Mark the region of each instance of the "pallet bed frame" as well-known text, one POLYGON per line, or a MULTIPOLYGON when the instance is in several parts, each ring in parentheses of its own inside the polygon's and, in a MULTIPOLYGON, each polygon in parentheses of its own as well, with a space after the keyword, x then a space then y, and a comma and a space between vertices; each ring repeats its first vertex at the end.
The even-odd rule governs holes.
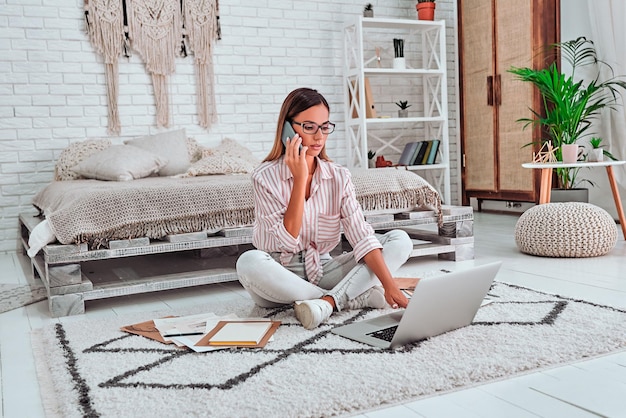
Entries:
MULTIPOLYGON (((161 241, 142 238, 110 242, 107 249, 88 249, 86 244, 71 245, 51 244, 44 247, 31 261, 33 278, 39 277, 46 287, 50 314, 52 318, 85 313, 85 301, 216 283, 236 281, 235 260, 241 251, 251 247, 252 227, 242 227, 221 231, 216 236, 201 232, 166 236, 161 241), (190 251, 197 257, 205 257, 208 265, 182 272, 155 275, 148 277, 99 282, 89 276, 89 269, 83 268, 91 262, 174 253, 190 251), (235 250, 224 256, 215 257, 211 250, 229 248, 235 250)), ((392 219, 381 217, 366 217, 377 232, 393 229, 405 229, 415 242, 411 257, 416 257, 436 254, 440 259, 460 261, 474 258, 473 213, 472 207, 448 206, 444 205, 442 209, 443 215, 443 226, 437 227, 438 218, 432 211, 408 212, 394 215, 392 219), (425 226, 435 227, 436 231, 420 229, 425 226)), ((32 213, 24 213, 18 216, 24 253, 28 250, 28 236, 35 226, 43 220, 32 213)))

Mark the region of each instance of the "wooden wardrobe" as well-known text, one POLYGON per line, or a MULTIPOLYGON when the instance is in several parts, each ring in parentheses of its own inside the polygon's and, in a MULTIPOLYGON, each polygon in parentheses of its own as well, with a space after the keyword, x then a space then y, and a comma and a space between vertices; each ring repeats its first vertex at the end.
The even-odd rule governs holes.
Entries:
POLYGON ((521 163, 532 161, 532 153, 539 147, 523 146, 541 139, 541 131, 532 127, 523 128, 523 123, 515 121, 521 118, 532 116, 529 108, 538 109, 541 105, 541 97, 533 85, 515 79, 507 70, 512 66, 541 68, 550 62, 544 47, 559 41, 559 0, 459 0, 459 31, 461 111, 461 161, 463 204, 468 205, 471 198, 477 198, 479 208, 483 199, 497 200, 538 202, 539 178, 535 170, 521 168, 521 163))

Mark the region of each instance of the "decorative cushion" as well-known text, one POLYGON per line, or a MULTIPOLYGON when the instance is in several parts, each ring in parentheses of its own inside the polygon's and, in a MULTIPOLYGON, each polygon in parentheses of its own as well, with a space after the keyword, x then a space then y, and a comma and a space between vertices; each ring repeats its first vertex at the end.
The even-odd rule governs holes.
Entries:
POLYGON ((113 145, 92 155, 71 169, 76 173, 83 177, 101 180, 122 181, 126 181, 146 177, 156 173, 167 164, 167 159, 151 152, 131 145, 113 145))
POLYGON ((235 140, 230 138, 224 138, 218 147, 214 148, 208 148, 204 149, 202 153, 202 157, 220 154, 238 157, 255 164, 258 165, 259 161, 248 148, 242 145, 235 140))
POLYGON ((187 138, 185 129, 180 129, 136 138, 125 141, 125 144, 130 145, 144 149, 160 156, 169 162, 159 171, 159 176, 170 176, 183 173, 190 167, 190 161, 187 143, 187 138))
POLYGON ((198 143, 196 139, 192 137, 188 137, 186 141, 188 155, 190 163, 196 162, 202 158, 202 146, 198 143))
POLYGON ((73 143, 63 150, 59 156, 55 165, 54 176, 54 181, 76 180, 81 176, 72 170, 72 168, 88 157, 98 152, 111 146, 111 142, 110 139, 89 139, 87 140, 73 143))
POLYGON ((198 161, 192 164, 190 168, 180 177, 186 177, 219 174, 250 173, 259 165, 260 161, 256 159, 250 150, 231 139, 225 138, 218 147, 211 149, 204 149, 202 152, 202 158, 198 161))
POLYGON ((241 158, 224 155, 212 155, 203 158, 192 165, 182 177, 188 177, 205 175, 222 174, 247 173, 251 173, 254 168, 253 168, 243 160, 241 158))
POLYGON ((573 202, 565 203, 550 203, 534 206, 523 213, 517 221, 515 229, 515 238, 517 246, 521 252, 533 255, 551 257, 590 257, 604 255, 613 249, 617 241, 618 230, 615 222, 608 212, 601 208, 588 203, 573 202))

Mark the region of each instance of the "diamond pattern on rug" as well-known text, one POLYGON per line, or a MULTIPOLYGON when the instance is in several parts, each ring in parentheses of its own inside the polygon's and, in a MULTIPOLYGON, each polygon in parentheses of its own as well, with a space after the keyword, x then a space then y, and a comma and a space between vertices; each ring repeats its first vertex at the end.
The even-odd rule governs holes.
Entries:
POLYGON ((209 405, 214 416, 326 416, 358 412, 385 404, 392 404, 536 369, 574 361, 626 348, 626 311, 547 294, 497 282, 488 293, 492 303, 482 308, 470 326, 411 344, 396 350, 374 348, 330 333, 333 327, 389 311, 367 309, 333 314, 329 323, 314 330, 304 330, 295 318, 290 306, 272 310, 258 308, 245 301, 229 306, 198 307, 182 314, 204 312, 268 317, 282 322, 272 341, 263 349, 230 349, 198 353, 121 332, 118 327, 146 318, 122 318, 126 323, 113 322, 109 319, 80 321, 58 324, 32 339, 40 381, 52 381, 51 388, 41 387, 45 398, 59 401, 53 412, 64 416, 85 415, 116 416, 135 406, 132 399, 142 398, 142 413, 146 416, 195 413, 209 405))
MULTIPOLYGON (((100 387, 143 387, 180 389, 181 387, 210 389, 215 388, 230 389, 286 358, 294 354, 337 353, 345 354, 352 353, 376 353, 384 350, 357 343, 360 348, 346 349, 332 346, 332 341, 338 338, 327 329, 309 338, 279 349, 265 349, 256 353, 254 357, 249 356, 246 350, 223 350, 206 353, 203 358, 198 358, 193 351, 183 351, 174 347, 170 350, 158 350, 163 352, 157 359, 126 370, 121 370, 117 376, 99 384, 100 387), (189 382, 190 376, 183 376, 184 381, 176 381, 181 376, 176 377, 181 367, 210 368, 213 363, 227 363, 235 365, 224 374, 214 369, 210 377, 211 381, 189 382), (152 373, 157 367, 158 373, 152 373), (193 357, 189 362, 187 356, 193 357)), ((521 302, 495 303, 492 309, 485 315, 481 315, 483 320, 475 320, 471 326, 522 325, 552 325, 566 306, 566 301, 529 301, 521 302), (520 309, 511 313, 510 303, 518 304, 520 309)), ((119 349, 108 345, 120 340, 115 340, 86 349, 84 353, 115 353, 119 349)), ((360 319, 372 310, 365 309, 336 325, 343 325, 360 319)), ((291 316, 291 308, 283 308, 271 312, 268 316, 276 319, 281 318, 283 313, 291 316)), ((418 348, 421 342, 416 342, 394 352, 408 352, 418 348)), ((297 330, 301 330, 301 325, 297 323, 280 325, 284 327, 293 327, 297 330)), ((119 339, 127 338, 145 340, 138 335, 125 335, 119 339)), ((143 353, 155 351, 138 348, 137 352, 143 353)))
POLYGON ((46 299, 46 290, 43 285, 39 286, 3 284, 0 284, 0 313, 2 313, 38 302, 39 301, 46 299))

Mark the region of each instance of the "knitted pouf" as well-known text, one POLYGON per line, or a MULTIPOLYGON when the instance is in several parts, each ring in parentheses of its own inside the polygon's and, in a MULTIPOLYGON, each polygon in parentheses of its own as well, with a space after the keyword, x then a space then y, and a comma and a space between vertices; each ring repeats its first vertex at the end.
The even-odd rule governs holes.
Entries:
POLYGON ((603 255, 611 251, 617 242, 618 230, 615 222, 606 210, 591 204, 575 202, 551 203, 538 205, 529 209, 522 214, 516 224, 515 235, 516 244, 521 252, 537 256, 556 257, 590 257, 603 255))

